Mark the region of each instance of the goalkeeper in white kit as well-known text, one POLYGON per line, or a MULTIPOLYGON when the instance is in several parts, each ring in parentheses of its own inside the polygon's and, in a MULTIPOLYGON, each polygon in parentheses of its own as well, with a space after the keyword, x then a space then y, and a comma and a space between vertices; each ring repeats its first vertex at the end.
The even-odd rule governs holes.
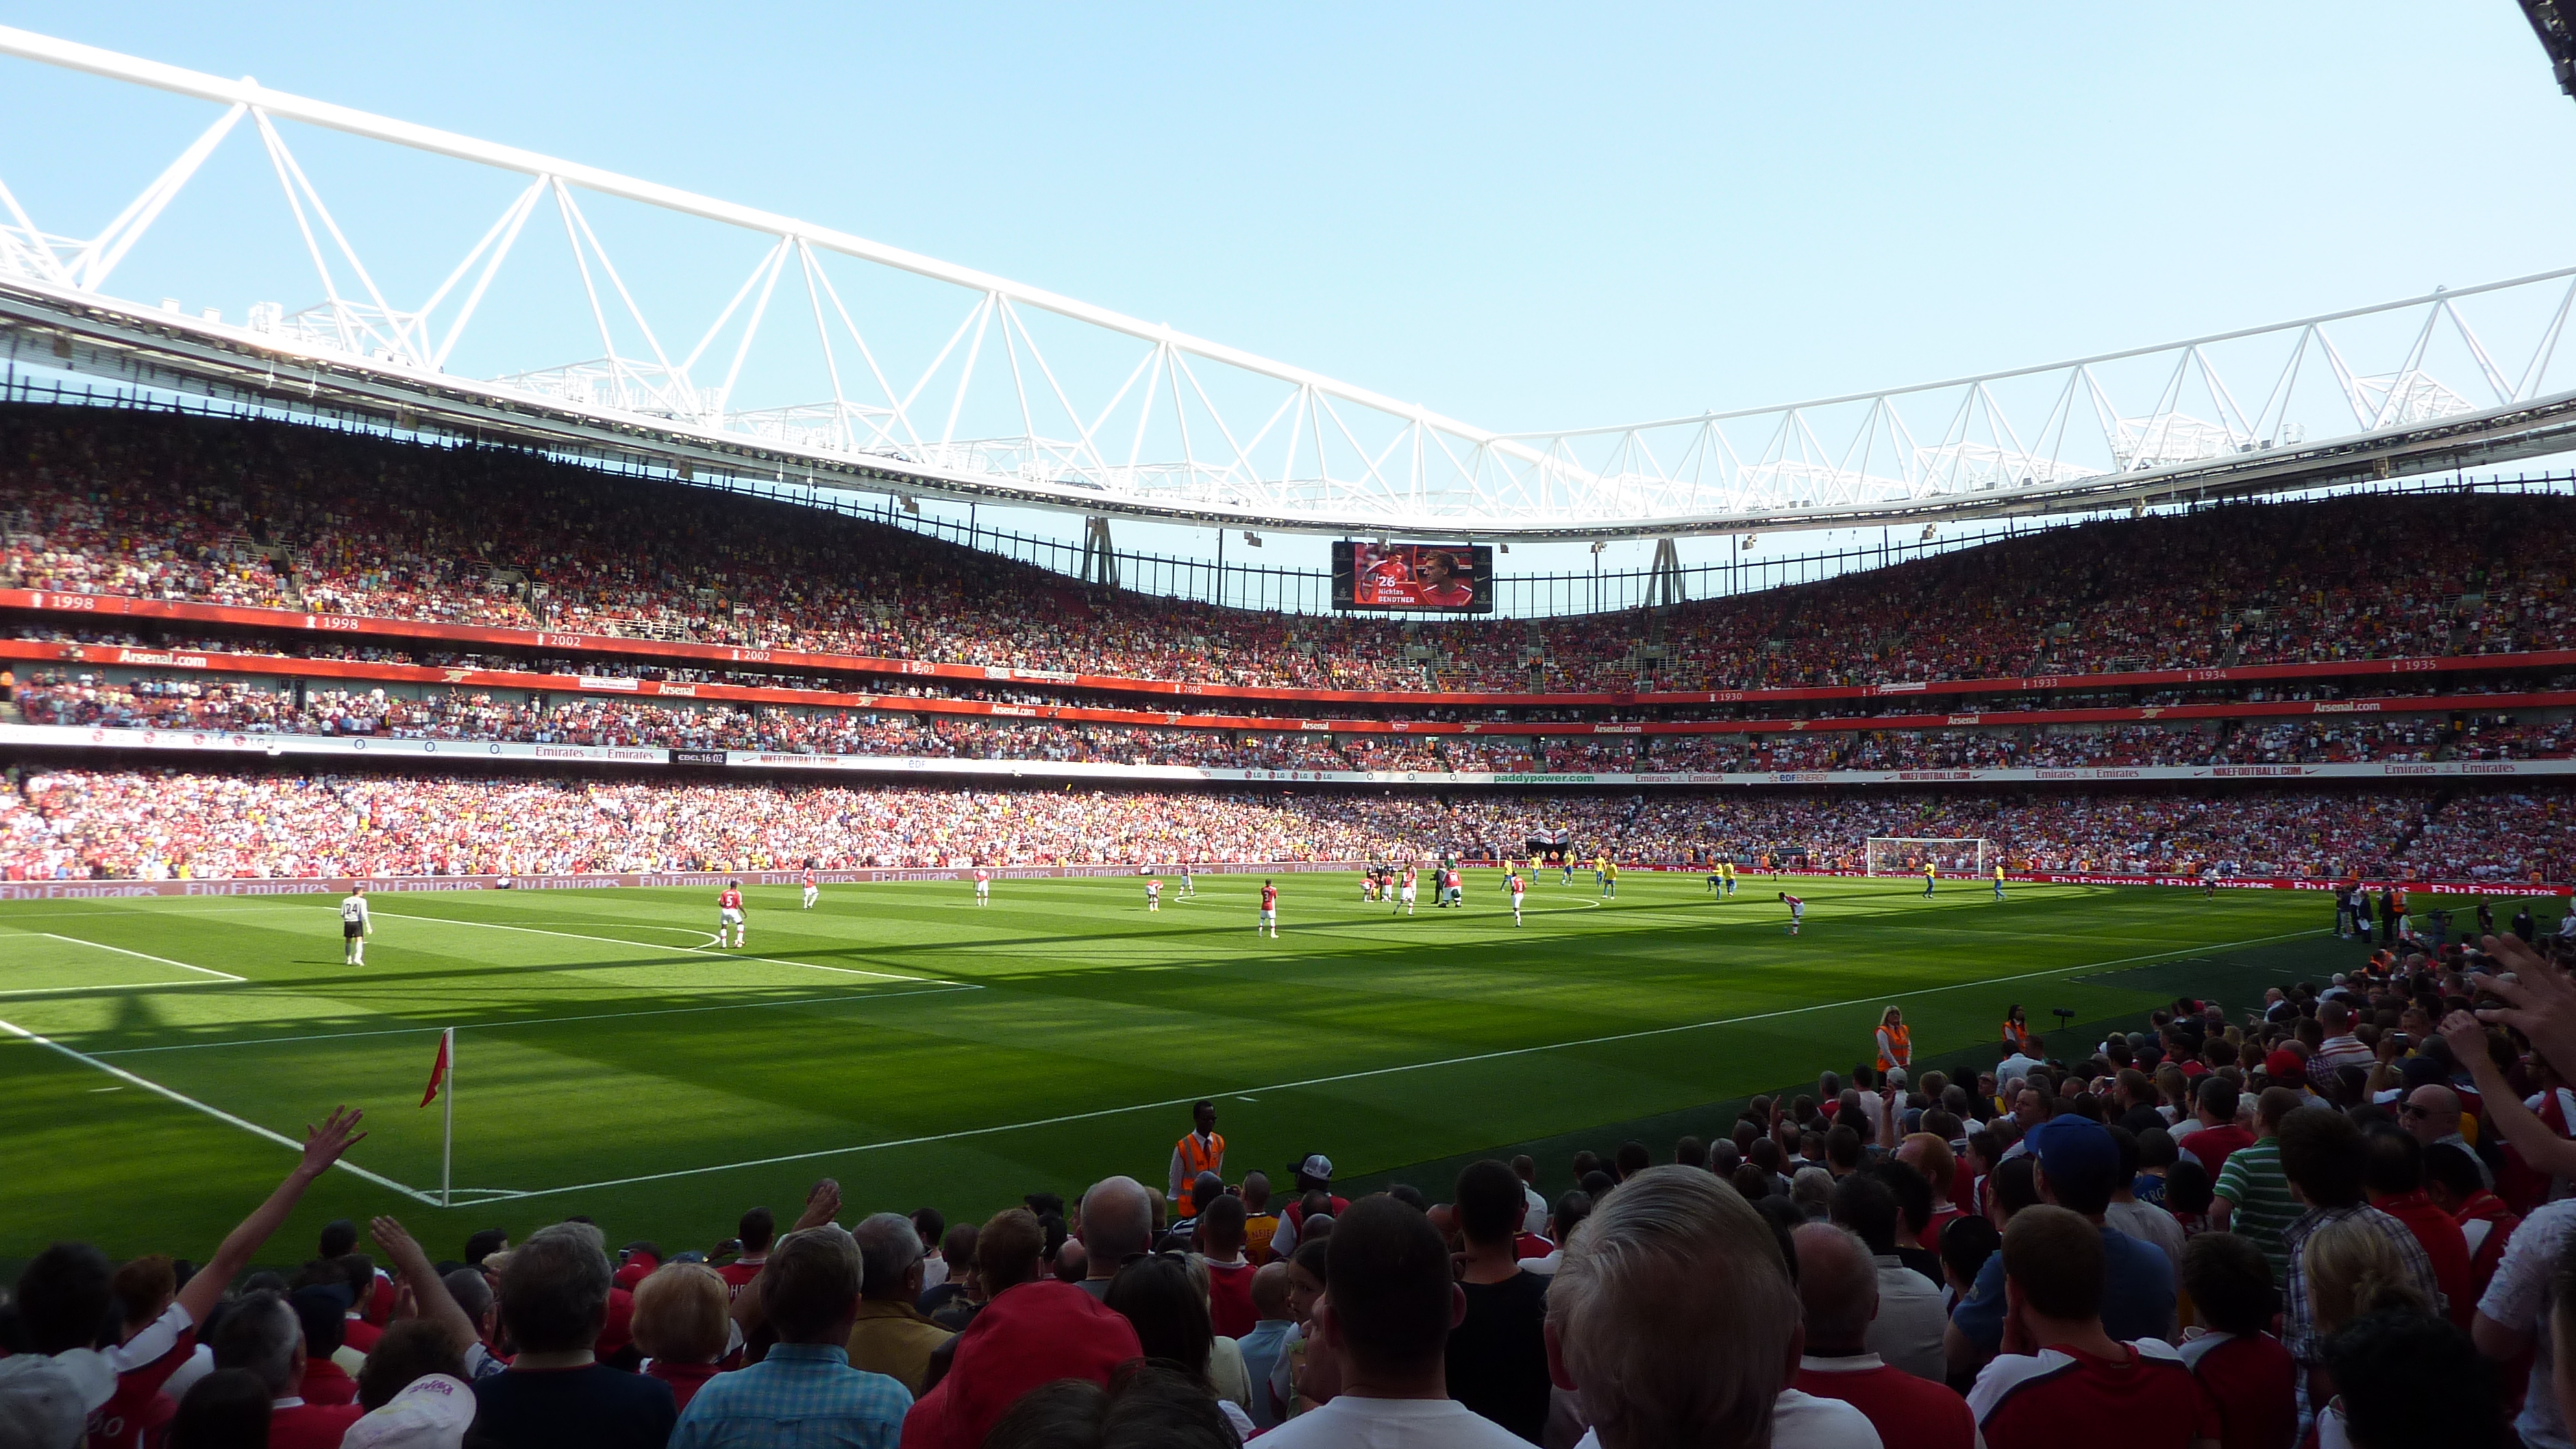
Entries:
POLYGON ((363 884, 353 884, 352 891, 340 904, 339 911, 344 933, 344 965, 363 966, 364 941, 372 932, 371 918, 363 884))

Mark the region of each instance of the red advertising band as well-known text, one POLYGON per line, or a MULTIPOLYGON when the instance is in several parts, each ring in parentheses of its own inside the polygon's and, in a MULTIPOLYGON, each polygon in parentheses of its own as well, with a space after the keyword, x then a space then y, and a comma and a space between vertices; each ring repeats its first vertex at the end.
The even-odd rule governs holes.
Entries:
POLYGON ((1842 700, 1914 695, 1965 695, 2176 686, 2576 666, 2576 650, 2257 665, 1773 689, 1543 693, 1526 692, 1346 691, 1198 683, 645 639, 571 632, 453 624, 51 591, 0 589, 0 610, 27 610, 55 616, 113 617, 251 628, 674 661, 707 668, 732 665, 989 682, 1021 682, 1156 695, 1289 702, 1412 706, 1645 706, 1842 700))
POLYGON ((2359 700, 2254 702, 1798 718, 1630 723, 1534 722, 1442 722, 1296 718, 1005 703, 808 689, 653 681, 621 676, 563 674, 26 640, 0 640, 0 661, 296 678, 833 707, 909 713, 1232 731, 1491 736, 1767 735, 2138 722, 2184 722, 2246 718, 2301 718, 2576 707, 2576 691, 2397 696, 2359 700))

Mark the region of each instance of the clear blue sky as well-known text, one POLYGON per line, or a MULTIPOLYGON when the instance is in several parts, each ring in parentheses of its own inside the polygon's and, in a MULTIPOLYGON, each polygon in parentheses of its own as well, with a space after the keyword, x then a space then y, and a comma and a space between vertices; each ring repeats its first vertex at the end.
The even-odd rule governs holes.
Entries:
MULTIPOLYGON (((557 154, 801 216, 1142 315, 1506 429, 1578 425, 1872 387, 2143 343, 2565 265, 2576 258, 2576 114, 2511 0, 2295 5, 1147 7, 697 4, 178 5, 12 0, 0 21, 557 154)), ((82 231, 124 199, 88 192, 93 157, 173 155, 203 107, 137 105, 58 143, 29 144, 61 79, 0 61, 0 179, 82 231)))

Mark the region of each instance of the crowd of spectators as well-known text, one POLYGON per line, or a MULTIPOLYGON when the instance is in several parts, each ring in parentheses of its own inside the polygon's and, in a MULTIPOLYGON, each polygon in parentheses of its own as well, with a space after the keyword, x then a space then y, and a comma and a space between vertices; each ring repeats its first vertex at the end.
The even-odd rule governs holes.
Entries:
MULTIPOLYGON (((859 692, 877 699, 961 700, 1016 706, 1096 706, 1170 714, 1164 699, 1142 702, 1126 692, 979 680, 789 672, 773 664, 677 665, 649 657, 521 655, 367 642, 314 630, 208 637, 183 628, 78 628, 28 618, 14 628, 17 640, 54 646, 55 674, 78 674, 120 660, 97 645, 224 657, 215 667, 259 669, 260 656, 822 692, 859 692)), ((2369 714, 2345 724, 2396 717, 2401 699, 2438 697, 2432 712, 2472 707, 2478 695, 2576 691, 2576 675, 2418 673, 2388 677, 2101 692, 2057 697, 2058 703, 2143 708, 2217 702, 2330 702, 2366 694, 2374 701, 2369 714)), ((1420 705, 1334 705, 1358 718, 1411 723, 1619 724, 1697 720, 1770 720, 1803 707, 1773 699, 1636 705, 1452 705, 1419 695, 1420 705)), ((2146 763, 2148 755, 2171 755, 2181 763, 2205 758, 2208 746, 2179 736, 2218 727, 2206 720, 2196 725, 2054 725, 2014 746, 2024 756, 2041 749, 2114 763, 2146 763)), ((2448 748, 2458 758, 2529 758, 2564 755, 2576 746, 2576 725, 2545 708, 2514 713, 2470 712, 2448 748)), ((1855 730, 1885 717, 1922 714, 1925 701, 1910 694, 1811 702, 1807 730, 1855 730)), ((1314 704, 1227 696, 1198 696, 1179 701, 1181 715, 1309 720, 1318 712, 1314 704)), ((1960 709, 2007 715, 2032 706, 2029 695, 2017 692, 1949 701, 1960 709)))
POLYGON ((1207 683, 1322 688, 1568 690, 1777 687, 2566 648, 2576 635, 2567 558, 2576 557, 2576 503, 2558 496, 2360 497, 2309 503, 2257 503, 2055 529, 1887 568, 1644 613, 1519 626, 1284 615, 1082 589, 1040 569, 827 512, 682 486, 620 479, 502 449, 435 448, 284 425, 22 407, 0 419, 0 577, 20 586, 590 632, 1207 683), (2388 553, 2375 540, 2422 533, 2443 545, 2388 553))
POLYGON ((1517 858, 1562 833, 1585 858, 1600 853, 1633 865, 1689 866, 1767 856, 1817 869, 1862 870, 1869 837, 1988 839, 2011 868, 2038 872, 2561 883, 2576 874, 2576 798, 2562 791, 2282 790, 2003 795, 1746 793, 1672 790, 1622 795, 1426 794, 1326 788, 1166 790, 653 781, 540 777, 453 778, 394 773, 14 768, 0 800, 0 873, 11 879, 142 879, 754 869, 1364 861, 1517 858))
POLYGON ((1886 1033, 1850 1072, 1751 1100, 1658 1150, 1633 1140, 1559 1164, 1486 1158, 1424 1188, 1350 1189, 1320 1153, 1281 1175, 1235 1170, 1204 1100, 1164 1171, 1040 1184, 1021 1201, 862 1213, 826 1178, 791 1220, 763 1205, 702 1224, 715 1246, 618 1239, 589 1216, 485 1227, 439 1262, 394 1218, 329 1222, 300 1268, 255 1269, 302 1200, 329 1196, 362 1119, 343 1109, 307 1132, 298 1164, 201 1263, 58 1242, 28 1261, 0 1310, 0 1443, 31 1448, 664 1449, 879 1449, 1232 1449, 1244 1443, 1575 1449, 2055 1449, 2073 1439, 2139 1449, 2490 1449, 2562 1443, 2576 1370, 2576 1119, 2561 1063, 2576 1063, 2576 937, 2426 948, 2348 947, 2350 970, 2234 1002, 2179 999, 2130 1031, 2034 1033, 2013 1007, 1996 1044, 1920 1070, 1886 1033))
POLYGON ((2209 763, 2333 763, 2359 761, 2409 762, 2431 760, 2449 732, 2445 723, 2422 719, 2331 723, 2295 722, 2251 722, 2225 735, 2209 763))
MULTIPOLYGON (((2022 728, 1922 731, 1828 729, 1775 735, 1539 736, 1399 735, 1124 726, 816 707, 670 703, 616 695, 514 696, 456 687, 420 695, 371 688, 293 688, 205 675, 110 682, 93 674, 43 670, 30 674, 16 692, 22 716, 32 724, 703 749, 954 759, 989 759, 1262 769, 1445 772, 1732 772, 2045 768, 2411 761, 2434 758, 2453 734, 2446 720, 2346 720, 2333 724, 2248 722, 2237 728, 2118 726, 2094 732, 2044 732, 2022 728)), ((2464 758, 2561 758, 2576 746, 2576 731, 2563 723, 2462 732, 2464 758)))

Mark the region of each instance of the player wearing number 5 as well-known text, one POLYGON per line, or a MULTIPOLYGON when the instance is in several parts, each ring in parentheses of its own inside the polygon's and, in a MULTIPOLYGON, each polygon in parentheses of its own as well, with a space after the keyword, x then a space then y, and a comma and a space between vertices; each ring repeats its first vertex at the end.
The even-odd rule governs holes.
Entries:
POLYGON ((1882 1077, 1895 1069, 1911 1069, 1910 1031, 1903 1022, 1900 1008, 1892 1005, 1886 1008, 1876 1032, 1878 1070, 1882 1077))
POLYGON ((716 944, 719 948, 726 944, 724 937, 727 929, 733 931, 732 945, 738 949, 744 947, 744 938, 747 928, 742 895, 737 880, 729 880, 726 887, 719 895, 719 927, 716 944))
POLYGON ((340 916, 343 923, 344 943, 344 965, 363 966, 364 939, 372 933, 372 923, 363 883, 353 883, 352 891, 340 904, 340 916))

